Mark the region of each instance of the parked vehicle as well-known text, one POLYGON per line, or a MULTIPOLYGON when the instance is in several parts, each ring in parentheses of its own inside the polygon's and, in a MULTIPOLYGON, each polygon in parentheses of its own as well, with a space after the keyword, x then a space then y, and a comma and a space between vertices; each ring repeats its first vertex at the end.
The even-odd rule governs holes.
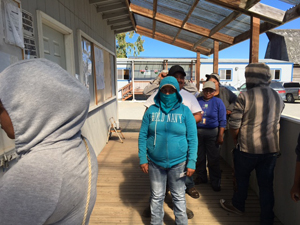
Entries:
MULTIPOLYGON (((284 102, 286 99, 286 91, 282 84, 280 82, 276 81, 271 81, 270 86, 270 87, 278 93, 283 100, 284 102)), ((246 84, 247 83, 245 83, 236 89, 240 91, 240 92, 247 91, 246 84)))
POLYGON ((231 91, 238 96, 240 92, 241 91, 238 91, 235 87, 228 85, 221 85, 231 91))
POLYGON ((300 86, 299 82, 285 82, 287 83, 283 83, 283 87, 285 88, 286 92, 286 101, 290 103, 300 99, 300 86))

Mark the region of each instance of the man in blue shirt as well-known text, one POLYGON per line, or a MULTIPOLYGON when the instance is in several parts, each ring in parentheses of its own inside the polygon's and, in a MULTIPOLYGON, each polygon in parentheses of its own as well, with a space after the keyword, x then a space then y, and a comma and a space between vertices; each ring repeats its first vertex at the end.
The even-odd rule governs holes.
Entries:
POLYGON ((221 189, 220 182, 221 184, 221 174, 219 158, 220 158, 220 150, 219 145, 223 144, 223 136, 226 125, 226 109, 224 104, 220 98, 214 97, 214 93, 216 89, 215 84, 211 81, 207 81, 203 87, 203 96, 197 99, 203 111, 202 121, 197 124, 198 132, 198 156, 196 173, 197 175, 195 182, 197 184, 203 183, 207 183, 206 158, 207 155, 209 174, 211 183, 213 191, 220 191, 221 189))

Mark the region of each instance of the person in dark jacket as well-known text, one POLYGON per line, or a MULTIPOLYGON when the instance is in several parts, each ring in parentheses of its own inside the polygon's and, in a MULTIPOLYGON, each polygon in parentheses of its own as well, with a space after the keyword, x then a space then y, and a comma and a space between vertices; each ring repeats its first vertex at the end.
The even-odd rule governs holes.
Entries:
POLYGON ((237 146, 233 154, 235 173, 237 188, 234 192, 232 200, 228 200, 220 199, 221 206, 226 210, 241 215, 245 210, 245 204, 247 197, 250 174, 255 169, 260 193, 259 195, 261 210, 260 223, 266 225, 273 224, 274 216, 273 208, 274 206, 273 180, 274 176, 274 170, 278 153, 280 151, 279 144, 279 140, 280 116, 285 104, 276 91, 269 87, 271 80, 271 74, 270 69, 265 63, 251 63, 246 67, 245 72, 247 91, 240 93, 229 119, 229 126, 234 142, 237 146))

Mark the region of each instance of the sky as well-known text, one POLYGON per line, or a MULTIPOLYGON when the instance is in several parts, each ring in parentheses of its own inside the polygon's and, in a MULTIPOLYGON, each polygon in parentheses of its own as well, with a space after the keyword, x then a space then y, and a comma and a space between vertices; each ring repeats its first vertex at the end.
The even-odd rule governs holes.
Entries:
MULTIPOLYGON (((196 53, 185 49, 181 48, 159 41, 143 36, 144 41, 144 47, 145 51, 140 53, 139 57, 196 57, 196 53)), ((219 54, 219 58, 228 59, 249 59, 249 50, 250 44, 249 39, 245 41, 220 51, 219 54)), ((280 9, 286 10, 294 6, 289 4, 282 2, 278 0, 261 0, 260 2, 267 5, 280 9)), ((268 40, 269 42, 267 35, 264 33, 260 35, 259 52, 259 59, 263 59, 267 48, 268 40)), ((300 29, 300 18, 296 19, 276 28, 277 29, 300 29)), ((133 39, 129 39, 126 41, 133 42, 138 35, 136 33, 133 39)), ((212 58, 213 55, 208 56, 202 55, 200 57, 208 58, 212 58)))

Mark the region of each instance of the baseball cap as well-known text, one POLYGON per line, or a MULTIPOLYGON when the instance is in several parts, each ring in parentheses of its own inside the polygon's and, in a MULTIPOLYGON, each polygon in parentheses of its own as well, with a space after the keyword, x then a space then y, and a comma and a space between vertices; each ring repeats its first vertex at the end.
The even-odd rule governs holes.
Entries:
POLYGON ((168 76, 172 76, 177 73, 180 73, 184 76, 186 76, 186 74, 184 70, 181 66, 177 65, 175 65, 171 67, 169 71, 168 76))
POLYGON ((210 74, 206 74, 207 79, 210 79, 211 77, 215 78, 219 83, 220 81, 220 76, 216 73, 212 73, 210 74))
POLYGON ((214 90, 216 90, 216 88, 214 82, 210 81, 206 81, 205 84, 204 84, 202 89, 210 88, 214 90))

